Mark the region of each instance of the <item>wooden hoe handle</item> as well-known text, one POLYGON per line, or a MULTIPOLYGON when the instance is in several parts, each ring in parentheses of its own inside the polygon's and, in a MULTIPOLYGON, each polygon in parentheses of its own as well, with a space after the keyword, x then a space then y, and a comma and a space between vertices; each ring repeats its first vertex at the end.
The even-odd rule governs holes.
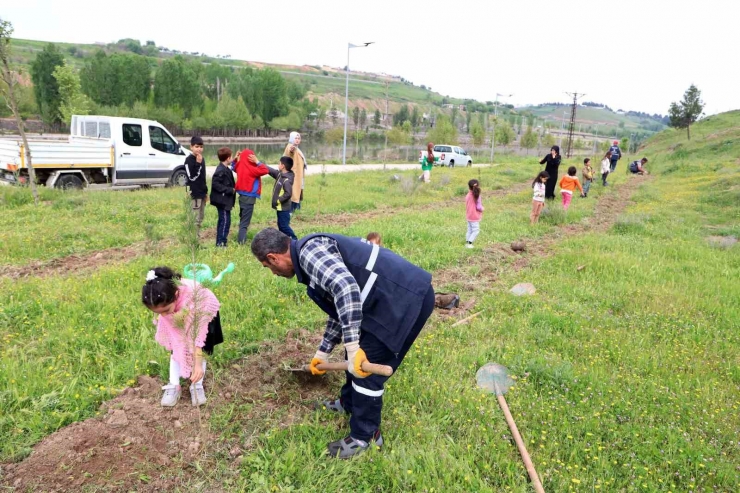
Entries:
MULTIPOLYGON (((369 373, 389 377, 393 374, 393 368, 387 365, 374 364, 367 361, 364 361, 361 366, 362 370, 369 373)), ((315 366, 320 370, 335 371, 346 371, 348 368, 348 362, 337 362, 321 363, 315 366)), ((310 371, 309 365, 304 365, 304 371, 310 371)))
POLYGON ((544 490, 521 436, 516 425, 503 395, 497 395, 498 402, 505 416, 508 425, 514 438, 536 493, 544 493, 544 490))

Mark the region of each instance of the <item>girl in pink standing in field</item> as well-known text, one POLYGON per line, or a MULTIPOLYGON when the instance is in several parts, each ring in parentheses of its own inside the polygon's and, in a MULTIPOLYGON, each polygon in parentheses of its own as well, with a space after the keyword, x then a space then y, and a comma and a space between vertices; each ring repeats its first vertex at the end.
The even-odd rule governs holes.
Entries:
POLYGON ((466 248, 474 248, 473 244, 475 240, 480 232, 480 222, 484 208, 481 199, 481 190, 478 180, 473 179, 469 181, 469 192, 466 197, 466 217, 467 221, 466 248))
POLYGON ((155 340, 167 350, 171 351, 169 381, 163 388, 164 393, 160 404, 165 407, 175 407, 181 395, 180 378, 189 378, 191 382, 190 391, 192 406, 199 406, 207 403, 203 386, 206 364, 203 353, 212 354, 214 346, 223 342, 219 311, 220 303, 212 292, 195 281, 187 279, 181 280, 179 275, 167 267, 158 267, 147 272, 146 283, 142 289, 142 303, 159 317, 154 322, 157 327, 155 340))

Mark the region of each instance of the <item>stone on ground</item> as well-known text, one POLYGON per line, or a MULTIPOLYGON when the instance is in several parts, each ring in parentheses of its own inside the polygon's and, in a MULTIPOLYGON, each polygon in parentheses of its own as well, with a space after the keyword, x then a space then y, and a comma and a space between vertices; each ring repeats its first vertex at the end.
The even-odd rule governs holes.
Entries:
POLYGON ((520 283, 511 288, 510 292, 516 296, 533 295, 536 293, 536 289, 533 284, 529 283, 520 283))

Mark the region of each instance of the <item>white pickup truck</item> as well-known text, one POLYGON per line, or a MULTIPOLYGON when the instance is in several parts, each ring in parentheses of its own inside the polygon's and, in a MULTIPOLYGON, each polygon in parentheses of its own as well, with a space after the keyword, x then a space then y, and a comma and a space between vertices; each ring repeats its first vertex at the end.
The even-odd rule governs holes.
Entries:
MULTIPOLYGON (((184 161, 189 152, 158 122, 150 120, 102 116, 76 116, 72 117, 69 140, 65 142, 43 141, 29 141, 33 166, 39 183, 62 189, 78 189, 89 186, 110 187, 129 185, 185 185, 187 177, 184 168, 184 161)), ((29 181, 25 149, 20 138, 0 139, 0 180, 13 183, 29 181)))
POLYGON ((472 166, 472 157, 468 155, 466 151, 460 147, 448 145, 435 145, 433 149, 433 153, 435 157, 435 165, 454 167, 457 166, 472 166))

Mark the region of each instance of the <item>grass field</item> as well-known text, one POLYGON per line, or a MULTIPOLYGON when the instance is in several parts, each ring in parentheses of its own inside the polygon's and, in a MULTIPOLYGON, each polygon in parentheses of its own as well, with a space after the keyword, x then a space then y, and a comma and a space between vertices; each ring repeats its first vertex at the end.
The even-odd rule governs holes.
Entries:
MULTIPOLYGON (((435 315, 387 389, 383 427, 387 447, 350 462, 334 462, 323 457, 324 444, 347 433, 346 419, 309 411, 295 382, 259 384, 260 397, 220 402, 216 394, 234 375, 233 362, 246 355, 259 362, 264 339, 277 348, 289 331, 300 326, 320 334, 322 316, 294 281, 273 278, 243 249, 216 250, 209 244, 199 258, 215 268, 234 260, 238 270, 217 288, 227 339, 211 362, 217 373, 208 418, 210 442, 195 460, 176 459, 168 466, 142 464, 125 487, 198 491, 314 491, 319 484, 325 491, 528 491, 526 474, 495 399, 475 389, 475 370, 490 360, 506 365, 518 382, 506 397, 547 491, 739 491, 740 417, 740 246, 724 247, 716 241, 740 234, 740 111, 711 117, 692 128, 692 142, 675 130, 657 135, 641 153, 650 157, 651 179, 626 176, 624 160, 606 189, 595 184, 588 199, 576 199, 566 216, 554 204, 536 229, 529 226, 530 191, 524 183, 540 169, 533 161, 512 161, 490 169, 434 171, 432 187, 417 188, 410 179, 397 184, 381 173, 326 176, 308 178, 306 212, 293 224, 299 236, 319 229, 357 236, 380 230, 388 247, 434 273, 436 289, 458 291, 465 301, 475 297, 478 317, 460 327, 435 315), (471 176, 481 179, 486 210, 476 250, 464 250, 464 184, 471 176), (507 289, 519 282, 534 282, 538 294, 528 298, 512 298, 507 289), (498 254, 510 241, 522 238, 531 245, 525 257, 498 254), (236 443, 243 448, 238 462, 227 451, 236 443)), ((0 278, 5 299, 0 309, 0 457, 7 462, 27 458, 34 443, 68 423, 95 416, 99 405, 148 372, 163 375, 167 356, 154 342, 150 316, 138 301, 144 272, 153 264, 185 265, 189 254, 173 240, 156 242, 111 265, 19 279, 0 278)), ((36 209, 18 196, 25 191, 0 189, 3 205, 1 263, 10 269, 74 253, 85 253, 147 240, 146 223, 155 224, 160 238, 176 238, 179 191, 157 190, 101 196, 46 193, 48 203, 36 209)), ((261 226, 275 221, 263 202, 254 219, 261 226)), ((89 475, 88 491, 107 485, 103 476, 89 475)), ((241 365, 239 372, 250 373, 255 367, 241 365)))

